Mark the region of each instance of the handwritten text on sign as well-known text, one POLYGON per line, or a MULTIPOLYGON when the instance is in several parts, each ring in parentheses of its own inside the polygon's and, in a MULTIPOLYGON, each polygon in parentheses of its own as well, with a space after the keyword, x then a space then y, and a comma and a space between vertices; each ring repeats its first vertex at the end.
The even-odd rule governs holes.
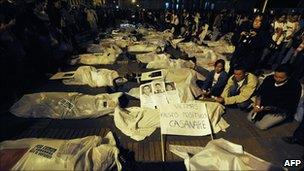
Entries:
POLYGON ((206 135, 211 134, 211 130, 207 112, 205 105, 206 104, 200 103, 182 103, 180 104, 172 104, 164 105, 160 107, 161 117, 160 124, 161 122, 161 133, 164 134, 179 135, 198 136, 202 136, 206 135))

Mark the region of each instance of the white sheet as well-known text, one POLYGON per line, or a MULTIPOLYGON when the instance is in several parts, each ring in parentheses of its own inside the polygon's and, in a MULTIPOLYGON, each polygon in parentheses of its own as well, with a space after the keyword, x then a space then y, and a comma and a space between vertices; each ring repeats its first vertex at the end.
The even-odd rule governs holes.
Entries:
POLYGON ((81 66, 76 70, 73 78, 63 80, 63 83, 67 85, 88 85, 92 87, 98 87, 109 86, 113 86, 113 80, 119 76, 117 71, 106 69, 97 69, 93 67, 89 66, 81 66))
POLYGON ((39 93, 29 94, 25 95, 10 108, 10 112, 15 115, 20 117, 31 118, 44 118, 67 119, 72 119, 95 118, 108 114, 113 113, 115 108, 118 104, 118 99, 123 93, 105 94, 100 94, 95 96, 91 95, 87 95, 79 93, 74 92, 70 93, 66 92, 43 92, 39 93))
POLYGON ((28 150, 11 169, 14 170, 101 170, 101 171, 110 169, 115 165, 117 166, 117 170, 122 170, 121 164, 118 159, 119 150, 116 146, 116 143, 112 133, 110 131, 104 138, 97 136, 90 136, 83 138, 68 140, 51 139, 35 138, 30 138, 22 139, 11 141, 5 141, 0 143, 0 151, 5 150, 7 151, 17 149, 28 149, 28 150))
POLYGON ((147 64, 146 68, 153 69, 162 69, 177 68, 175 69, 182 68, 188 68, 192 69, 196 66, 195 65, 192 61, 190 61, 179 59, 155 59, 147 64))
POLYGON ((160 121, 159 110, 155 109, 144 108, 134 107, 123 109, 122 109, 118 107, 115 109, 114 116, 114 121, 117 128, 119 129, 125 134, 131 138, 137 141, 140 141, 151 135, 156 129, 158 126, 159 128, 160 121))
POLYGON ((164 54, 158 54, 155 52, 148 52, 150 53, 138 54, 136 56, 137 60, 138 60, 143 63, 147 63, 157 60, 166 60, 170 59, 170 54, 162 53, 164 54))
MULTIPOLYGON (((171 152, 175 154, 184 159, 185 166, 188 171, 195 170, 267 170, 274 166, 272 164, 250 154, 244 151, 242 145, 235 144, 223 139, 218 139, 209 142, 204 148, 202 147, 183 146, 171 145, 169 147, 171 152)), ((283 169, 278 167, 277 167, 277 169, 283 169)))

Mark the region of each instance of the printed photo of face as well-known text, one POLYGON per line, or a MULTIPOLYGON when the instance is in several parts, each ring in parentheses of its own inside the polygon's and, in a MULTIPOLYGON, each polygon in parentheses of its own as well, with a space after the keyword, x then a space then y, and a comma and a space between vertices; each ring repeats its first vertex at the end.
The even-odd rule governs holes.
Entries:
POLYGON ((166 91, 171 91, 176 89, 174 83, 175 82, 171 82, 169 83, 165 83, 165 87, 166 91))
POLYGON ((143 95, 150 96, 152 94, 152 90, 151 85, 146 85, 142 87, 142 93, 143 95))
POLYGON ((164 89, 160 83, 155 83, 154 86, 154 90, 155 88, 154 93, 154 94, 163 93, 164 91, 164 89))

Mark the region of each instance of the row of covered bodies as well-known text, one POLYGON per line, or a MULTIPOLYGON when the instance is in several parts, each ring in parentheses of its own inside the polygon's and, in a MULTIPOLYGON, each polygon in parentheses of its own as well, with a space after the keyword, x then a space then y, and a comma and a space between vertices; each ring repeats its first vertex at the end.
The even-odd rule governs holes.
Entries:
MULTIPOLYGON (((182 102, 188 102, 205 103, 207 107, 208 112, 214 132, 224 131, 229 125, 221 116, 224 112, 224 106, 219 103, 202 101, 197 99, 201 94, 201 90, 197 83, 198 80, 206 80, 198 71, 202 68, 211 71, 216 61, 220 58, 226 60, 225 55, 233 52, 233 48, 230 43, 223 39, 217 42, 207 42, 209 46, 201 46, 191 42, 184 42, 172 38, 170 31, 158 32, 152 29, 138 28, 135 33, 133 29, 116 30, 112 32, 111 37, 104 39, 97 45, 95 44, 88 47, 88 54, 82 54, 71 60, 71 64, 99 65, 101 64, 105 65, 117 63, 119 56, 123 53, 129 53, 125 56, 132 56, 127 60, 136 60, 140 63, 145 63, 146 68, 151 69, 163 69, 164 73, 163 81, 170 81, 175 82, 181 101, 182 102), (163 51, 170 45, 178 48, 187 54, 183 59, 176 59, 163 51), (144 41, 138 41, 137 37, 140 33, 144 41), (138 52, 146 52, 134 56, 130 55, 138 52), (194 56, 197 60, 192 60, 194 56), (224 48, 217 48, 220 46, 224 48)), ((153 133, 159 125, 159 113, 158 109, 153 109, 134 107, 124 109, 119 106, 119 99, 123 93, 119 92, 111 94, 88 95, 76 92, 72 93, 52 93, 40 92, 42 93, 29 94, 22 97, 11 109, 11 113, 21 117, 68 119, 94 118, 109 114, 114 115, 114 121, 116 126, 125 134, 138 141, 142 140, 153 133)), ((88 85, 92 87, 115 86, 116 84, 115 80, 121 76, 117 71, 102 68, 98 69, 92 66, 80 66, 74 73, 73 77, 68 79, 64 79, 63 83, 69 85, 88 85)), ((115 162, 119 169, 122 169, 117 159, 117 149, 114 154, 110 149, 110 153, 104 155, 113 155, 111 167, 115 162)), ((139 98, 139 88, 137 86, 126 93, 130 95, 139 98)), ((15 168, 27 169, 27 164, 20 160, 19 164, 15 164, 15 168)), ((7 149, 7 141, 1 146, 7 149)), ((68 167, 76 167, 76 162, 68 167)), ((111 146, 115 146, 114 142, 111 146)), ((63 146, 66 143, 62 142, 63 146)), ((101 168, 106 170, 106 167, 101 168)), ((56 155, 60 158, 62 156, 56 155)))

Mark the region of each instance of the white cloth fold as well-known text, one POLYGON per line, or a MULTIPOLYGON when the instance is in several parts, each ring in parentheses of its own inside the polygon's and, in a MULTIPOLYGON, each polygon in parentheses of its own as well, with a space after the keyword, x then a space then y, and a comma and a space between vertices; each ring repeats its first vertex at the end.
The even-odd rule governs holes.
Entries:
MULTIPOLYGON (((97 136, 90 136, 82 138, 77 139, 65 140, 54 139, 38 138, 30 138, 22 139, 11 141, 5 141, 0 143, 0 151, 8 156, 10 151, 16 151, 24 149, 28 149, 16 163, 12 163, 13 167, 7 169, 16 170, 85 170, 107 170, 111 169, 115 165, 117 166, 117 170, 122 170, 121 164, 118 159, 119 150, 116 146, 116 143, 112 133, 110 131, 104 138, 97 136)), ((5 161, 8 162, 15 162, 13 161, 5 161)))
POLYGON ((134 107, 123 109, 122 109, 118 107, 115 109, 114 116, 114 120, 116 127, 122 131, 125 134, 131 138, 137 141, 140 141, 151 135, 156 129, 160 124, 160 117, 159 110, 155 109, 144 108, 134 107))
MULTIPOLYGON (((232 143, 224 139, 216 139, 218 140, 213 140, 208 143, 204 148, 200 147, 184 146, 170 145, 169 148, 171 152, 175 154, 184 159, 185 166, 188 171, 195 170, 268 170, 274 167, 272 164, 250 154, 244 151, 242 146, 237 144, 232 143)), ((277 167, 276 169, 282 170, 282 168, 277 167)))
POLYGON ((147 64, 146 68, 153 69, 159 69, 176 68, 188 68, 192 69, 196 66, 195 65, 193 62, 185 60, 180 59, 174 60, 176 59, 155 59, 147 64))
POLYGON ((25 95, 10 108, 10 112, 15 115, 20 117, 31 118, 44 118, 67 119, 72 119, 95 118, 108 114, 113 113, 115 108, 119 104, 118 99, 123 93, 106 94, 92 95, 87 95, 79 93, 74 92, 70 93, 66 92, 42 92, 40 93, 29 94, 25 95))
POLYGON ((170 54, 158 54, 155 52, 148 52, 150 53, 138 54, 136 56, 137 60, 143 63, 147 63, 157 60, 165 60, 170 59, 170 54))
POLYGON ((87 66, 81 66, 75 71, 74 76, 73 78, 63 80, 63 83, 67 85, 88 85, 92 87, 98 87, 109 86, 113 86, 113 80, 118 77, 119 77, 119 75, 117 71, 106 69, 96 69, 95 67, 87 66))
POLYGON ((225 112, 224 110, 225 108, 224 106, 216 102, 207 102, 195 100, 194 102, 197 103, 205 103, 206 105, 207 112, 209 116, 210 123, 212 127, 213 133, 218 133, 219 131, 223 131, 225 132, 226 130, 230 125, 226 122, 222 116, 225 112))

